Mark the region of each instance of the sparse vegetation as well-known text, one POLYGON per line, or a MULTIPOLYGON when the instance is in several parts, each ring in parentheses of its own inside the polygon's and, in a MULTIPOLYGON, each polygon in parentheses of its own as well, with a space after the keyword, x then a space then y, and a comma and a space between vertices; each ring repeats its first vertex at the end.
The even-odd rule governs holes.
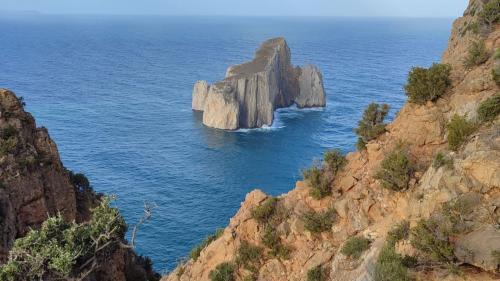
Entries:
POLYGON ((440 212, 434 214, 429 219, 421 219, 411 231, 411 243, 413 247, 425 254, 435 261, 450 264, 455 261, 454 248, 451 241, 453 236, 469 231, 469 226, 466 221, 467 216, 473 211, 473 204, 471 200, 466 197, 462 197, 452 201, 444 203, 440 212))
POLYGON ((257 220, 259 223, 264 224, 268 222, 275 213, 276 211, 278 200, 277 198, 268 198, 259 206, 258 206, 251 210, 251 214, 253 219, 257 220))
POLYGON ((323 163, 320 165, 314 165, 310 168, 303 171, 303 175, 304 179, 308 182, 311 187, 310 195, 315 199, 319 200, 327 196, 331 195, 332 191, 331 189, 331 185, 337 173, 347 164, 347 160, 340 150, 332 150, 325 153, 323 163))
POLYGON ((328 151, 324 154, 324 162, 326 166, 325 167, 330 173, 335 175, 336 174, 347 164, 347 161, 345 157, 340 150, 336 149, 328 151))
POLYGON ((190 253, 190 258, 191 258, 196 261, 200 255, 203 249, 204 249, 214 241, 218 239, 221 235, 222 236, 224 229, 218 229, 214 234, 210 235, 201 243, 192 249, 190 253))
POLYGON ((9 138, 4 140, 0 140, 0 156, 6 155, 12 152, 16 149, 18 142, 16 137, 11 137, 9 138))
POLYGON ((266 247, 270 249, 270 254, 273 256, 284 259, 289 259, 291 249, 286 246, 282 244, 281 240, 275 228, 270 226, 267 226, 264 231, 264 233, 262 237, 262 242, 266 247))
POLYGON ((234 272, 235 274, 235 268, 233 264, 231 263, 226 263, 228 262, 224 263, 218 264, 216 268, 209 273, 209 277, 211 281, 234 281, 235 279, 234 272))
POLYGON ((246 241, 243 241, 238 249, 238 252, 236 260, 236 264, 242 266, 253 273, 257 273, 259 269, 260 263, 262 256, 262 248, 251 244, 246 241))
POLYGON ((364 252, 369 249, 371 245, 371 241, 369 239, 361 237, 353 237, 346 241, 341 250, 341 253, 350 258, 355 259, 359 259, 363 253, 364 252))
POLYGON ((482 102, 481 103, 477 111, 479 120, 482 122, 489 122, 494 120, 500 113, 500 94, 496 94, 482 102))
POLYGON ((454 163, 452 158, 448 157, 441 152, 438 152, 435 157, 433 161, 433 166, 436 170, 437 169, 444 166, 445 167, 448 169, 453 169, 453 163, 454 163))
POLYGON ((405 220, 395 226, 388 232, 387 239, 389 242, 394 244, 409 237, 410 230, 410 226, 409 222, 405 220))
POLYGON ((358 128, 355 129, 356 134, 359 136, 357 144, 357 147, 359 151, 363 150, 368 142, 376 138, 381 134, 385 132, 386 124, 383 122, 388 113, 390 108, 388 104, 383 104, 371 103, 365 110, 362 119, 358 123, 358 128))
POLYGON ((474 124, 468 121, 464 116, 460 116, 455 114, 447 125, 448 133, 448 145, 450 150, 456 151, 467 139, 475 130, 474 124))
POLYGON ((412 171, 412 166, 406 152, 400 149, 398 149, 391 153, 382 161, 381 166, 379 170, 375 175, 376 179, 380 180, 383 187, 395 191, 402 191, 407 189, 409 184, 410 178, 412 171))
POLYGON ((483 40, 479 40, 481 41, 476 41, 471 44, 468 49, 468 54, 463 63, 464 63, 464 67, 469 70, 475 66, 481 65, 489 59, 490 55, 487 51, 486 48, 485 44, 483 40))
POLYGON ((407 85, 405 86, 405 90, 410 102, 423 105, 428 101, 434 101, 443 95, 451 84, 450 76, 451 66, 444 64, 434 64, 429 68, 414 67, 409 73, 407 85))
POLYGON ((479 17, 480 21, 490 27, 492 25, 500 20, 500 0, 490 0, 489 2, 485 3, 482 10, 479 15, 479 17))
POLYGON ((324 272, 321 266, 317 266, 308 270, 307 275, 307 281, 322 281, 326 280, 324 272))
POLYGON ((117 209, 110 207, 110 198, 103 198, 99 205, 92 210, 92 216, 90 222, 79 224, 66 222, 61 215, 47 219, 38 230, 32 230, 24 237, 16 240, 10 252, 9 259, 5 264, 0 266, 0 280, 4 281, 39 280, 57 280, 84 276, 97 268, 99 264, 107 260, 120 245, 126 229, 125 223, 117 209))
POLYGON ((491 74, 492 72, 492 78, 498 87, 499 85, 500 87, 500 66, 499 68, 498 66, 493 68, 491 74))
POLYGON ((9 124, 4 128, 2 129, 1 134, 1 138, 4 140, 6 140, 10 138, 15 137, 19 134, 18 133, 17 129, 13 126, 9 124))
POLYGON ((334 209, 330 209, 321 213, 317 213, 313 211, 307 212, 303 214, 301 218, 304 223, 305 229, 313 233, 319 233, 330 230, 336 218, 336 212, 334 209))
POLYGON ((404 258, 400 255, 396 253, 394 245, 389 242, 382 249, 378 257, 375 267, 374 280, 377 281, 411 281, 412 279, 409 274, 407 268, 404 263, 404 258))
POLYGON ((491 254, 495 259, 498 265, 500 265, 500 250, 495 250, 491 252, 491 254))

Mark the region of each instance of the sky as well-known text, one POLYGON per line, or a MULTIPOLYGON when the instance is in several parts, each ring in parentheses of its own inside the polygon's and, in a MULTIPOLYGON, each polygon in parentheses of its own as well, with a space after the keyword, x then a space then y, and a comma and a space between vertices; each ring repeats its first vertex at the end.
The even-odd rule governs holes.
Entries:
POLYGON ((24 12, 29 11, 53 14, 143 14, 180 15, 221 15, 244 16, 314 16, 381 17, 386 16, 409 17, 456 17, 462 14, 469 0, 0 0, 0 10, 10 12, 24 12))

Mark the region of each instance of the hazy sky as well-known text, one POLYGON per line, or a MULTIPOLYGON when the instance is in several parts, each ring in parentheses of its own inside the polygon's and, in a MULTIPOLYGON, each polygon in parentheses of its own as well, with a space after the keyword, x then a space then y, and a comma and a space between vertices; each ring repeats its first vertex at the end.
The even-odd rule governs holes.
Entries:
POLYGON ((0 10, 15 11, 36 11, 45 13, 72 14, 155 14, 178 15, 225 15, 290 16, 390 16, 413 17, 456 17, 462 14, 469 0, 0 0, 0 10))

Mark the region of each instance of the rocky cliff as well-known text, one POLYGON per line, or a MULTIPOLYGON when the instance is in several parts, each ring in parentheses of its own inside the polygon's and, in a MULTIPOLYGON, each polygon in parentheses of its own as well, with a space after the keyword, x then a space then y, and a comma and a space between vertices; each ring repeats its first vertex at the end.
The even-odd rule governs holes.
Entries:
POLYGON ((491 96, 498 96, 493 111, 498 112, 499 87, 492 77, 492 71, 498 64, 498 55, 492 55, 500 46, 500 27, 498 23, 498 1, 490 0, 496 5, 496 20, 488 26, 479 17, 488 1, 472 0, 463 16, 454 22, 448 47, 443 56, 442 62, 451 66, 451 84, 443 96, 433 102, 422 104, 406 103, 395 119, 380 136, 368 142, 362 151, 349 153, 346 157, 347 163, 337 174, 329 186, 331 195, 319 200, 310 195, 311 181, 298 182, 292 191, 275 199, 258 190, 248 194, 240 209, 223 232, 196 256, 179 265, 173 272, 162 279, 166 281, 229 280, 336 280, 340 281, 353 280, 499 280, 500 250, 500 119, 498 115, 489 122, 478 122, 478 107, 491 96), (384 159, 396 149, 404 149, 413 167, 407 189, 397 192, 384 188, 376 176, 384 159), (474 132, 456 152, 448 149, 449 122, 456 113, 476 125, 474 132), (474 42, 484 42, 484 50, 488 55, 472 66, 464 66, 474 42), (348 254, 353 249, 361 249, 356 256, 348 254), (446 165, 434 164, 440 159, 446 159, 446 165), (215 279, 224 274, 235 279, 215 279), (433 246, 417 248, 418 244, 433 246))
POLYGON ((229 67, 227 71, 225 79, 210 86, 206 81, 199 81, 194 85, 192 100, 192 106, 193 110, 203 111, 203 123, 207 126, 221 129, 234 130, 240 128, 256 128, 272 124, 274 110, 283 107, 287 107, 295 103, 301 108, 308 107, 321 107, 326 105, 322 76, 317 67, 309 65, 302 68, 292 66, 291 61, 291 56, 289 47, 283 38, 275 38, 264 42, 257 52, 254 59, 250 62, 229 67))
MULTIPOLYGON (((98 204, 100 195, 95 194, 86 181, 76 180, 75 174, 65 168, 61 162, 56 144, 52 141, 46 128, 37 128, 33 116, 24 110, 24 102, 8 90, 0 89, 0 265, 6 262, 10 250, 13 246, 15 240, 26 235, 32 229, 39 229, 44 221, 59 214, 68 222, 86 223, 90 216, 90 209, 98 204)), ((90 281, 97 280, 121 281, 128 280, 147 280, 154 275, 150 268, 144 268, 144 259, 138 256, 128 247, 112 250, 107 260, 96 265, 96 270, 82 279, 77 279, 90 281)), ((0 280, 12 280, 3 275, 4 271, 0 270, 0 280)), ((67 280, 62 277, 58 280, 67 280)))

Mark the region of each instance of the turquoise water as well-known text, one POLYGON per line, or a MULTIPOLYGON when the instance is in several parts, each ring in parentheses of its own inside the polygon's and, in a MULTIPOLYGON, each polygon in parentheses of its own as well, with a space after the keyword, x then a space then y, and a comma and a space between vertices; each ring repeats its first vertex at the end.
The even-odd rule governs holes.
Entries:
POLYGON ((218 227, 224 227, 249 191, 257 187, 275 196, 289 191, 300 178, 300 170, 308 165, 327 148, 339 148, 346 152, 354 149, 355 138, 353 129, 365 106, 372 101, 392 104, 391 118, 406 100, 402 88, 409 70, 414 65, 427 66, 439 60, 447 41, 452 19, 372 19, 338 18, 120 17, 92 17, 36 16, 0 18, 0 87, 9 88, 25 98, 28 110, 36 117, 39 126, 46 126, 58 145, 64 164, 70 169, 87 174, 97 191, 119 195, 117 203, 130 225, 139 219, 144 201, 153 201, 157 205, 153 219, 141 229, 137 240, 139 252, 152 257, 158 271, 171 269, 193 246, 218 227), (326 108, 309 110, 283 109, 276 114, 276 122, 268 129, 228 132, 206 128, 201 123, 201 116, 190 109, 192 84, 197 80, 204 79, 213 82, 223 78, 227 66, 251 59, 255 50, 263 40, 276 36, 285 36, 292 50, 294 64, 315 63, 323 72, 328 104, 326 108))

